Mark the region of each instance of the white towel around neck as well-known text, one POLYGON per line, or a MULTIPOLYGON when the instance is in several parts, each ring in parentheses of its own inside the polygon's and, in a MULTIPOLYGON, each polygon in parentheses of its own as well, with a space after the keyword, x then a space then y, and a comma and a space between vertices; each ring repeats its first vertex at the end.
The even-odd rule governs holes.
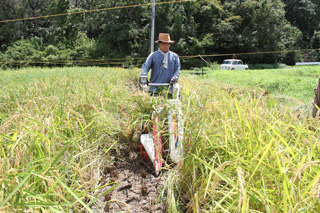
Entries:
POLYGON ((163 63, 163 67, 167 69, 168 67, 168 59, 169 51, 168 51, 165 53, 163 52, 159 49, 158 49, 162 54, 164 56, 163 63))

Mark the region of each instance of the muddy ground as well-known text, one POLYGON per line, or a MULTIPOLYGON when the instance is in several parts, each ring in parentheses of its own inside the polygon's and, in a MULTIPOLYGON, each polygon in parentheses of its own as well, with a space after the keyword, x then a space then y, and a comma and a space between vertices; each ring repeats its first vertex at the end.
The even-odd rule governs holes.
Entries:
MULTIPOLYGON (((167 175, 166 169, 162 171, 159 176, 155 175, 153 166, 150 160, 145 159, 142 164, 142 159, 140 155, 140 148, 130 149, 126 147, 118 147, 118 149, 112 150, 110 154, 111 158, 109 164, 104 166, 103 176, 100 185, 104 185, 110 183, 115 183, 103 188, 102 188, 98 194, 102 194, 116 184, 120 184, 109 193, 102 197, 99 202, 97 202, 95 206, 91 206, 92 210, 97 213, 108 212, 135 212, 162 213, 167 211, 165 202, 161 198, 161 193, 163 193, 164 186, 167 175)), ((131 78, 127 86, 134 90, 138 90, 138 79, 131 78)))
POLYGON ((104 166, 103 177, 100 184, 114 183, 109 186, 102 188, 99 193, 100 194, 111 188, 113 186, 118 183, 119 185, 109 193, 102 197, 96 206, 91 206, 94 212, 98 213, 105 212, 152 212, 159 213, 166 212, 166 206, 160 195, 163 189, 166 178, 166 172, 164 171, 157 177, 152 170, 152 162, 144 160, 148 164, 146 165, 141 162, 140 150, 134 150, 118 149, 112 156, 112 163, 104 166))

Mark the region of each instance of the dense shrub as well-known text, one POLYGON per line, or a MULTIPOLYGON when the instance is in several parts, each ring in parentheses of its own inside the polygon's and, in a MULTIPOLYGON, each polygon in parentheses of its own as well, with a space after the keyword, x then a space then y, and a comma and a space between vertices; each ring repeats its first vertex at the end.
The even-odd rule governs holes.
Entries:
POLYGON ((249 69, 275 69, 287 67, 286 66, 285 64, 277 63, 275 64, 251 64, 247 65, 249 66, 249 69))
POLYGON ((70 64, 72 60, 82 59, 86 59, 90 58, 90 55, 93 50, 94 45, 94 41, 90 39, 83 33, 79 33, 73 47, 68 47, 62 43, 58 43, 56 46, 51 44, 49 45, 45 45, 42 38, 35 37, 30 39, 22 39, 14 43, 3 53, 1 53, 0 58, 3 64, 3 68, 8 67, 17 67, 29 65, 33 66, 44 65, 52 66, 53 65, 66 65, 70 64))

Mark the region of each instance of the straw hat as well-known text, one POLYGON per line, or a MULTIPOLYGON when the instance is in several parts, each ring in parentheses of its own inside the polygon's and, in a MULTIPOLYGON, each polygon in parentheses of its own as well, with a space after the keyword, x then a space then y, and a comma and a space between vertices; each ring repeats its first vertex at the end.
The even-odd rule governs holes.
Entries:
POLYGON ((158 43, 157 44, 160 42, 171 43, 173 44, 175 41, 170 40, 170 35, 167 33, 160 33, 159 36, 158 40, 154 43, 158 43))

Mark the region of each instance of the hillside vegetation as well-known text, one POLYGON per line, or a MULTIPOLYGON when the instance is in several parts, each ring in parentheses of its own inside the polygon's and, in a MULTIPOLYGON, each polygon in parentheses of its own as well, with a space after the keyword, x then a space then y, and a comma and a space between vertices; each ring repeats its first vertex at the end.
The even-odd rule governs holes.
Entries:
MULTIPOLYGON (((22 1, 2 0, 0 7, 0 65, 7 67, 17 67, 33 65, 42 66, 64 66, 73 63, 93 66, 120 66, 129 64, 140 65, 140 57, 146 57, 150 52, 151 19, 152 1, 148 0, 95 1, 83 0, 72 1, 68 0, 28 0, 22 1)), ((169 32, 172 40, 176 41, 171 50, 182 56, 215 55, 215 57, 204 57, 207 61, 212 62, 217 61, 221 62, 225 58, 240 53, 240 58, 250 64, 263 63, 271 64, 280 63, 292 65, 299 61, 316 61, 320 59, 319 53, 320 43, 320 2, 316 0, 222 0, 204 0, 200 1, 182 0, 177 1, 163 0, 157 0, 155 18, 155 42, 158 38, 158 33, 169 32)), ((204 64, 199 57, 185 60, 183 64, 184 68, 198 67, 204 64)))
MULTIPOLYGON (((319 199, 320 170, 319 165, 319 134, 320 124, 318 120, 310 118, 307 111, 298 111, 287 108, 274 97, 281 93, 304 104, 313 99, 313 89, 316 85, 318 78, 316 74, 318 67, 294 68, 287 70, 272 70, 264 78, 263 70, 240 72, 211 71, 205 76, 196 76, 182 73, 179 83, 183 85, 182 96, 186 142, 185 161, 169 172, 161 202, 166 202, 169 212, 184 211, 223 211, 230 212, 239 211, 284 212, 289 211, 316 212, 320 210, 319 199), (295 87, 289 87, 283 79, 299 74, 302 83, 310 86, 299 87, 302 95, 293 96, 295 87), (280 85, 271 89, 267 86, 276 82, 280 85), (309 90, 303 88, 313 88, 309 95, 309 90)), ((0 211, 57 211, 82 210, 90 211, 100 197, 108 193, 98 194, 98 189, 102 187, 100 182, 103 165, 111 160, 111 154, 123 145, 135 151, 139 145, 140 121, 151 121, 150 114, 153 108, 151 97, 139 93, 136 86, 140 70, 96 68, 75 68, 40 69, 30 68, 0 72, 0 182, 0 211)), ((103 184, 112 186, 110 192, 118 186, 110 181, 103 184)), ((298 82, 298 77, 292 77, 292 82, 298 82)))

